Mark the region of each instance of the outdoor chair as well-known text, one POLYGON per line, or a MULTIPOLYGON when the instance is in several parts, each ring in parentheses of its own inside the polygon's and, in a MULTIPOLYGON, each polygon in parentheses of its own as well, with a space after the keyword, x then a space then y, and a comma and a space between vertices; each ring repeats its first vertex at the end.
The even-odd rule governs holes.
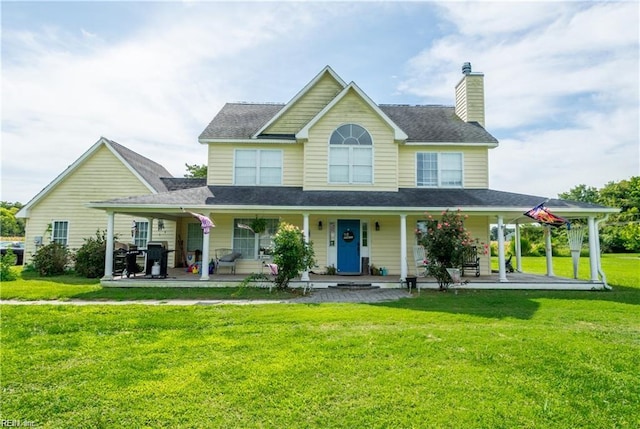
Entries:
POLYGON ((426 277, 427 275, 426 254, 425 250, 423 246, 417 245, 419 246, 413 246, 414 267, 415 271, 417 277, 426 277))
POLYGON ((219 269, 222 267, 228 267, 231 274, 235 274, 236 266, 236 261, 241 255, 241 253, 227 248, 220 248, 215 250, 215 255, 216 259, 215 264, 216 265, 215 272, 219 274, 219 269))
POLYGON ((477 249, 476 245, 466 249, 463 254, 463 259, 461 269, 461 273, 463 277, 466 269, 475 269, 475 276, 478 277, 480 276, 480 259, 477 253, 477 249))

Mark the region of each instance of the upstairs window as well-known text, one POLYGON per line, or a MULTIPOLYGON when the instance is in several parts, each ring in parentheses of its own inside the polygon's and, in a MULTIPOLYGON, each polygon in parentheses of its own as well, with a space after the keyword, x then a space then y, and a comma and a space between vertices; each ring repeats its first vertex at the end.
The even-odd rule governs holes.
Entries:
POLYGON ((370 134, 361 126, 354 124, 345 124, 336 129, 331 135, 329 143, 329 183, 336 183, 359 184, 369 184, 373 183, 373 168, 372 139, 370 134))
POLYGON ((462 187, 463 169, 463 162, 462 153, 444 152, 417 152, 416 183, 418 187, 462 187))
POLYGON ((254 149, 248 150, 240 149, 235 151, 234 176, 234 181, 235 185, 273 186, 282 184, 282 151, 278 150, 268 150, 254 149))

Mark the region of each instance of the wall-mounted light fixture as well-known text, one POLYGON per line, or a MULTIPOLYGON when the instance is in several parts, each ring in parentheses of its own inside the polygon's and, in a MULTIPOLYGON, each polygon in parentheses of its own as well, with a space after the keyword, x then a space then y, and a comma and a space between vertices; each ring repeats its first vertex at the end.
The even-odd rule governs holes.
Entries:
POLYGON ((378 221, 376 221, 375 224, 375 229, 376 231, 380 231, 380 225, 378 221))
POLYGON ((320 219, 320 221, 318 221, 318 230, 322 230, 323 228, 323 223, 320 219))

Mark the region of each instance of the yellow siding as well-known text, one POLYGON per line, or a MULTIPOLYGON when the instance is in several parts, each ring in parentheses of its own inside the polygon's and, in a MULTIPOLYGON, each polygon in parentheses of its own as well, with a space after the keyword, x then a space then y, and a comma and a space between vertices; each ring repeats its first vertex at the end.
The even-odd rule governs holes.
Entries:
POLYGON ((302 162, 304 147, 300 144, 252 144, 213 143, 209 145, 208 185, 233 185, 234 150, 237 149, 283 150, 283 186, 302 186, 303 168, 302 162))
POLYGON ((343 88, 332 76, 327 73, 297 101, 273 124, 264 131, 265 134, 295 134, 334 98, 343 88))
MULTIPOLYGON (((217 227, 213 229, 209 236, 210 252, 210 258, 214 258, 216 249, 233 247, 233 229, 234 219, 250 217, 254 216, 253 212, 246 214, 212 214, 217 227)), ((322 218, 314 216, 310 216, 309 224, 310 228, 310 240, 312 241, 319 269, 323 270, 326 265, 327 253, 326 229, 319 231, 317 228, 318 221, 322 218)), ((246 274, 262 272, 262 260, 248 259, 237 260, 236 267, 237 274, 246 274)), ((265 214, 264 217, 269 219, 276 218, 291 224, 303 229, 303 215, 284 214, 276 213, 274 214, 265 214)), ((187 223, 197 223, 190 220, 188 221, 183 221, 179 227, 180 233, 182 237, 187 237, 187 223)))
POLYGON ((397 190, 398 148, 393 139, 393 130, 354 92, 350 92, 315 124, 310 130, 309 139, 305 144, 304 177, 304 190, 334 189, 339 190, 358 190, 393 191, 397 190), (334 185, 328 183, 328 142, 332 133, 336 128, 345 123, 355 123, 364 127, 372 135, 374 160, 374 185, 334 185))
MULTIPOLYGON (((53 221, 69 221, 69 249, 77 249, 83 244, 85 238, 94 237, 97 230, 107 230, 107 214, 103 211, 85 207, 85 203, 135 195, 150 194, 149 189, 104 146, 102 146, 73 172, 65 178, 40 201, 32 207, 29 213, 28 228, 25 239, 27 261, 35 250, 34 242, 35 236, 43 236, 43 244, 49 244, 52 234, 46 230, 53 221)), ((115 215, 115 231, 120 241, 130 242, 132 217, 121 215, 115 215)), ((156 238, 167 240, 174 236, 172 229, 172 222, 165 222, 165 230, 162 234, 163 238, 156 238)), ((139 221, 147 220, 139 217, 139 221)), ((158 235, 156 227, 154 234, 158 235)))
POLYGON ((463 152, 463 188, 488 188, 488 148, 484 147, 472 147, 468 146, 464 147, 454 148, 450 146, 437 146, 427 145, 421 146, 401 145, 399 151, 399 163, 406 168, 400 168, 398 172, 399 180, 399 187, 404 188, 411 188, 416 187, 416 153, 421 152, 463 152))
POLYGON ((475 121, 480 123, 484 128, 485 124, 484 87, 484 75, 466 75, 457 87, 455 92, 456 100, 456 106, 455 113, 463 120, 469 122, 475 121))

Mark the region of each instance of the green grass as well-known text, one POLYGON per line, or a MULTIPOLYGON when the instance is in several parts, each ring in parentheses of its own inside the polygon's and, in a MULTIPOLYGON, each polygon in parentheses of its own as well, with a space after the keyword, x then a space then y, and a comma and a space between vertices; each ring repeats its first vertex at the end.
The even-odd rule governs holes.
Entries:
POLYGON ((30 421, 47 428, 88 427, 179 427, 269 428, 274 427, 388 428, 433 427, 458 428, 636 428, 640 426, 640 382, 640 282, 637 277, 637 260, 631 260, 629 273, 623 261, 614 291, 548 291, 460 290, 457 294, 425 291, 418 297, 374 305, 353 304, 156 307, 139 305, 113 306, 1 306, 2 398, 1 419, 30 421))
POLYGON ((640 302, 626 299, 619 303, 612 292, 553 292, 461 291, 458 295, 426 291, 418 298, 377 305, 342 304, 196 307, 98 306, 2 306, 2 419, 24 419, 51 428, 82 427, 331 427, 564 428, 568 427, 633 428, 640 424, 638 369, 640 365, 640 302))
MULTIPOLYGON (((634 287, 636 286, 640 287, 640 254, 603 254, 601 261, 603 270, 610 286, 634 287)), ((561 277, 573 278, 573 266, 571 257, 552 257, 554 275, 561 277)), ((522 268, 524 273, 542 274, 546 274, 546 257, 523 257, 522 268)), ((578 278, 584 280, 590 280, 590 266, 588 257, 581 257, 579 263, 578 278)), ((498 270, 498 257, 492 257, 492 269, 498 270)), ((513 261, 513 266, 516 267, 515 257, 513 261)))
POLYGON ((32 272, 22 272, 18 280, 10 282, 3 282, 0 286, 0 299, 35 300, 156 300, 183 299, 204 300, 247 299, 269 299, 274 300, 289 299, 296 296, 292 293, 275 291, 269 292, 268 289, 251 287, 207 288, 188 287, 172 288, 143 287, 129 288, 103 288, 99 283, 99 279, 88 279, 72 275, 66 275, 46 278, 36 277, 32 272))

